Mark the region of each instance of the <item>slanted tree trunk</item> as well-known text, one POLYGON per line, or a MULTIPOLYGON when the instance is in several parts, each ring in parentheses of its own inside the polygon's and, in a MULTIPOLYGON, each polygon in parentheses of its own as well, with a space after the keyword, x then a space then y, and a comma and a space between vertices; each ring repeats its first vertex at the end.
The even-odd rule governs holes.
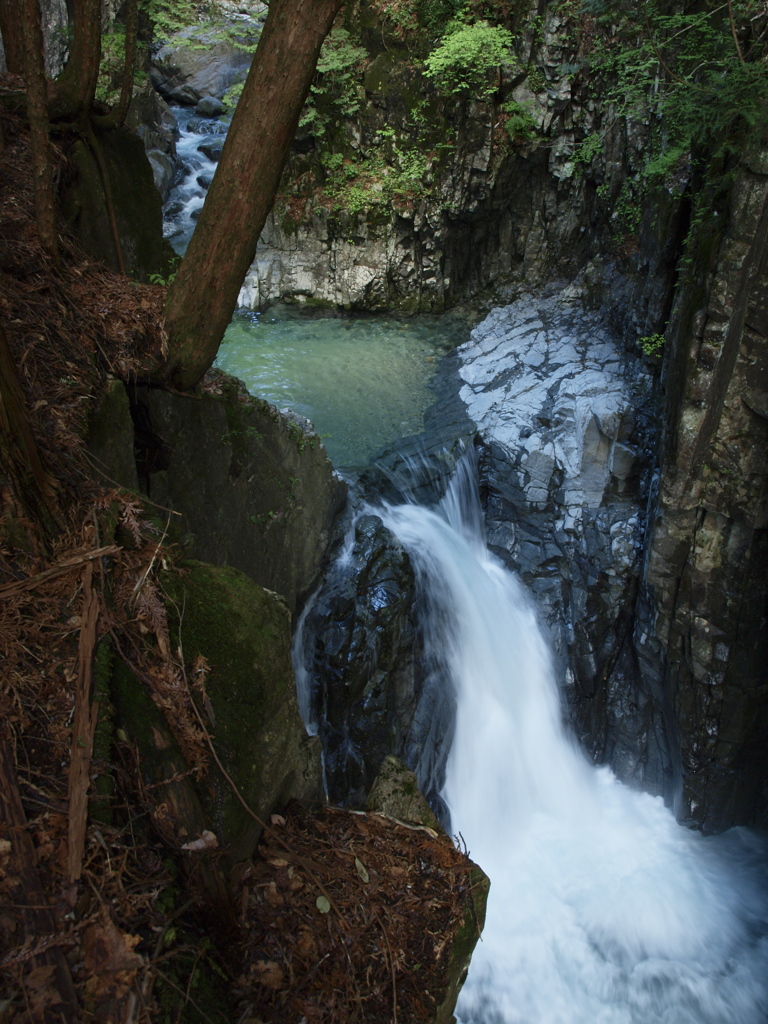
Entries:
POLYGON ((18 7, 18 0, 0 0, 0 33, 2 37, 7 69, 11 73, 24 75, 24 46, 21 25, 21 19, 18 7))
POLYGON ((296 131, 301 110, 312 80, 320 48, 343 0, 273 0, 207 199, 186 255, 169 292, 165 310, 165 323, 169 344, 169 359, 155 372, 155 379, 185 390, 194 386, 212 364, 236 304, 238 293, 255 253, 256 245, 272 203, 296 131))
POLYGON ((44 66, 43 39, 38 0, 22 0, 20 13, 24 43, 24 73, 27 89, 27 106, 30 128, 30 138, 34 187, 36 224, 41 243, 58 260, 58 246, 55 222, 55 209, 52 166, 48 133, 48 118, 47 85, 44 66))

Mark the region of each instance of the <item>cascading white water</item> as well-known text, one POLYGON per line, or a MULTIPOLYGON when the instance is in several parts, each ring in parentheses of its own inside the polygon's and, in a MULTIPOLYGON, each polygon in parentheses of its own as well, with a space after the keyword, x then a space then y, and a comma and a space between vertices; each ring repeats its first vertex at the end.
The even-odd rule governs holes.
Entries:
POLYGON ((487 921, 456 1011, 464 1024, 762 1024, 768 1019, 768 885, 765 842, 745 829, 709 839, 678 826, 660 799, 623 787, 608 769, 590 766, 562 725, 558 695, 547 649, 530 602, 518 581, 490 556, 484 545, 476 486, 467 463, 461 467, 437 513, 411 504, 385 508, 381 517, 407 548, 419 576, 425 604, 428 656, 443 664, 455 687, 456 723, 443 794, 450 811, 452 832, 461 834, 492 882, 487 921))

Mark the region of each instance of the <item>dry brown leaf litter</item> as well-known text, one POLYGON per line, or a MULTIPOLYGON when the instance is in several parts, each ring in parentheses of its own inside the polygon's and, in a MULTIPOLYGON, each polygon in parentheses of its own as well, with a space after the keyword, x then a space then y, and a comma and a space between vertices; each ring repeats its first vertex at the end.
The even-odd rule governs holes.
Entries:
POLYGON ((238 901, 240 922, 244 930, 243 962, 248 965, 235 982, 246 1018, 281 1024, 304 1019, 308 1022, 413 1022, 430 1020, 443 997, 453 938, 465 912, 471 907, 471 879, 468 859, 443 838, 426 829, 411 828, 376 814, 358 814, 327 808, 313 812, 293 803, 283 815, 272 816, 274 835, 264 835, 253 861, 240 876, 238 901))

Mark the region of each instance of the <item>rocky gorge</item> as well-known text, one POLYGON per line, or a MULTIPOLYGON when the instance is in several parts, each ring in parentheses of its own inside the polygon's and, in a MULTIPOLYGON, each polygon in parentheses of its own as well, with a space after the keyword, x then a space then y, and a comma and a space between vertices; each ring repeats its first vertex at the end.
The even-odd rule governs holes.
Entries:
MULTIPOLYGON (((598 28, 588 5, 549 4, 511 14, 512 52, 485 93, 446 96, 423 74, 426 28, 403 31, 374 4, 351 5, 336 27, 335 58, 351 76, 341 103, 330 67, 322 70, 239 302, 249 310, 289 301, 319 315, 455 311, 472 327, 469 338, 440 362, 422 432, 380 452, 364 472, 344 482, 334 471, 311 424, 247 394, 242 384, 214 369, 191 396, 114 379, 90 413, 88 454, 104 479, 162 508, 182 571, 162 569, 173 645, 210 661, 207 694, 223 761, 200 783, 155 706, 124 664, 111 671, 120 727, 141 752, 155 818, 163 825, 166 804, 178 810, 195 833, 211 827, 221 839, 228 869, 250 858, 260 831, 232 796, 228 775, 262 818, 291 798, 369 808, 397 757, 407 766, 387 813, 439 828, 424 805, 412 817, 396 808, 419 787, 444 825, 450 820, 443 796, 457 710, 444 669, 428 656, 418 564, 393 531, 386 508, 406 499, 437 507, 452 477, 469 463, 477 476, 484 534, 491 553, 529 589, 551 650, 565 717, 591 760, 638 790, 661 796, 682 824, 715 834, 737 825, 768 827, 768 681, 766 677, 766 346, 768 295, 768 151, 764 135, 751 134, 713 182, 692 150, 650 178, 645 169, 657 127, 652 116, 621 116, 597 99, 588 63, 598 28)), ((200 205, 210 180, 183 161, 171 104, 186 106, 213 174, 237 80, 243 80, 265 11, 258 5, 242 11, 230 6, 223 26, 190 26, 156 46, 124 129, 103 137, 128 270, 143 280, 172 274, 172 254, 160 235, 161 201, 169 236, 175 187, 193 179, 200 205)), ((107 263, 116 261, 95 165, 85 145, 71 156, 62 207, 82 246, 107 263)), ((474 944, 463 937, 449 985, 453 1002, 474 944)), ((471 912, 482 918, 484 895, 471 912)))
MULTIPOLYGON (((552 637, 571 716, 591 756, 611 764, 621 777, 672 800, 681 819, 715 832, 738 822, 760 823, 765 815, 765 683, 760 652, 746 654, 733 629, 759 637, 765 600, 745 597, 752 619, 729 588, 730 573, 753 580, 752 543, 759 545, 764 487, 761 353, 764 265, 761 221, 766 181, 759 142, 694 232, 688 230, 691 206, 702 186, 683 162, 640 202, 646 126, 630 119, 607 121, 576 66, 584 44, 571 18, 549 8, 533 30, 528 23, 514 44, 517 63, 503 69, 503 93, 528 112, 528 132, 510 142, 499 107, 489 100, 439 104, 427 90, 426 115, 415 99, 413 61, 402 47, 394 51, 364 12, 345 25, 365 50, 364 102, 350 121, 332 112, 330 145, 354 171, 382 146, 392 175, 404 161, 407 125, 428 116, 433 147, 441 133, 449 142, 425 164, 429 185, 421 195, 375 193, 367 211, 329 205, 332 174, 312 198, 306 180, 322 180, 312 133, 303 128, 239 301, 260 309, 277 299, 358 309, 443 309, 463 302, 478 311, 502 299, 439 379, 440 402, 419 445, 428 451, 476 442, 490 547, 533 588, 552 637), (751 466, 741 501, 719 498, 739 457, 751 466), (692 448, 706 467, 706 485, 681 472, 682 452, 692 448), (637 341, 667 324, 662 355, 644 356, 637 341), (729 658, 748 658, 750 683, 730 681, 729 658), (694 571, 696 546, 706 534, 706 566, 703 578, 694 571), (694 409, 708 408, 699 438, 694 409), (602 144, 593 150, 584 142, 598 135, 602 144)), ((152 82, 165 99, 178 103, 220 102, 245 66, 241 49, 219 42, 212 62, 181 39, 166 44, 153 61, 152 82)))

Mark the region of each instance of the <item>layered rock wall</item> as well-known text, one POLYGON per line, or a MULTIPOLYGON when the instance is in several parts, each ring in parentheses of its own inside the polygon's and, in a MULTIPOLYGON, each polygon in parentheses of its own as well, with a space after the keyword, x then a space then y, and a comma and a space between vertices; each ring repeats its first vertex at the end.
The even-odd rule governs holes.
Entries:
POLYGON ((645 590, 637 618, 635 646, 645 686, 664 715, 672 748, 677 812, 681 819, 714 831, 736 823, 768 824, 768 587, 766 583, 768 426, 768 155, 764 149, 749 154, 738 169, 725 207, 709 212, 697 237, 694 262, 680 286, 668 336, 670 348, 665 379, 666 403, 658 501, 654 510, 644 575, 645 590))

